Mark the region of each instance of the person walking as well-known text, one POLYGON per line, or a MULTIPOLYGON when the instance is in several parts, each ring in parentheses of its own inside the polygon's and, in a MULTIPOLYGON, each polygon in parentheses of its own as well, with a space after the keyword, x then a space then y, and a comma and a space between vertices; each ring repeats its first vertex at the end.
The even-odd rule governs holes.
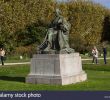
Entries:
POLYGON ((3 66, 4 64, 4 60, 5 52, 3 48, 0 48, 0 57, 2 64, 3 66))
POLYGON ((107 50, 105 46, 103 48, 103 54, 104 60, 104 64, 107 64, 106 58, 107 54, 107 50))
POLYGON ((92 62, 94 65, 94 63, 98 64, 98 51, 96 47, 94 45, 94 48, 92 50, 93 59, 92 62))

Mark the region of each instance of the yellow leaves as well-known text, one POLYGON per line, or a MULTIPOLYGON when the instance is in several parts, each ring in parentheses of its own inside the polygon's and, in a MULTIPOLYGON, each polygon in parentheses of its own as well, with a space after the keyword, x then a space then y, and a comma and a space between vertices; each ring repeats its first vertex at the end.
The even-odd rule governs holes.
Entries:
MULTIPOLYGON (((101 39, 101 34, 103 30, 103 23, 105 16, 109 15, 110 13, 110 11, 107 10, 101 6, 97 4, 94 4, 90 2, 86 2, 79 0, 74 2, 74 0, 70 0, 70 2, 66 3, 60 3, 58 4, 54 2, 56 0, 10 0, 7 2, 3 2, 3 0, 0 0, 0 26, 2 30, 0 32, 6 32, 7 34, 11 34, 15 35, 16 33, 16 31, 18 31, 21 29, 25 29, 25 27, 32 24, 33 23, 37 23, 38 26, 40 21, 46 24, 47 26, 52 19, 53 17, 53 11, 55 11, 55 8, 58 7, 60 8, 64 17, 69 18, 70 18, 71 27, 71 31, 70 35, 72 36, 70 40, 74 41, 74 36, 82 42, 80 43, 85 42, 82 44, 90 44, 99 43, 101 39)), ((40 23, 41 25, 43 24, 41 23, 40 23)))
POLYGON ((95 4, 91 2, 87 2, 81 1, 75 2, 71 0, 72 1, 68 3, 68 14, 71 19, 71 34, 70 32, 71 36, 71 41, 74 41, 70 43, 72 44, 70 45, 74 44, 75 46, 75 42, 77 48, 77 44, 80 49, 81 47, 83 45, 88 45, 90 46, 95 44, 99 44, 101 40, 102 36, 103 28, 104 27, 103 24, 104 19, 105 15, 105 14, 107 11, 105 8, 97 4, 95 4), (77 43, 76 42, 77 41, 75 40, 79 40, 81 44, 81 46, 77 43))
POLYGON ((31 54, 29 53, 33 52, 34 49, 36 49, 32 46, 27 46, 23 47, 25 46, 19 46, 21 47, 16 47, 15 52, 17 54, 22 54, 20 55, 27 54, 31 54))
MULTIPOLYGON (((37 20, 38 20, 44 16, 45 16, 45 12, 47 15, 46 10, 46 9, 50 9, 48 8, 49 6, 52 10, 53 9, 52 6, 50 6, 50 4, 51 2, 47 0, 11 0, 7 2, 0 2, 1 3, 0 8, 0 22, 4 23, 2 25, 2 26, 0 26, 1 27, 4 26, 2 27, 6 27, 8 31, 7 33, 9 33, 13 31, 13 32, 17 31, 22 28, 22 29, 26 27, 29 24, 37 22, 37 20), (1 17, 2 15, 2 19, 1 17), (13 29, 15 30, 12 30, 13 29)), ((49 16, 48 17, 52 16, 49 13, 49 16)), ((50 13, 52 12, 48 12, 50 13)))

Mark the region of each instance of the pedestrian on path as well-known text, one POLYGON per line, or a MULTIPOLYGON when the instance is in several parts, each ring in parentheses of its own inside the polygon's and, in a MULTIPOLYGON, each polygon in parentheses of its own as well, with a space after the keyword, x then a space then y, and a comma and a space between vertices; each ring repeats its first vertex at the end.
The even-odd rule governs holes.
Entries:
POLYGON ((3 48, 0 48, 0 59, 2 63, 3 66, 4 64, 4 60, 5 52, 3 48))
POLYGON ((105 46, 103 46, 103 54, 104 60, 104 64, 107 64, 107 59, 106 61, 107 54, 107 50, 105 46))
POLYGON ((93 58, 92 62, 94 65, 94 63, 98 64, 98 51, 95 45, 94 48, 92 50, 92 54, 93 58))

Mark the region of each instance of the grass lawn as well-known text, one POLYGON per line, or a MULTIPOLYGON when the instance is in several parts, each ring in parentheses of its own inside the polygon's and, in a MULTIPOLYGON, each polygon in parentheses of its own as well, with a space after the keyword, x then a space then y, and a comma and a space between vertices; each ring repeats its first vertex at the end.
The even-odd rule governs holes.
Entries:
MULTIPOLYGON (((88 59, 91 59, 91 60, 83 60, 83 64, 92 64, 92 60, 92 57, 88 59)), ((104 59, 102 58, 103 59, 98 59, 98 63, 103 65, 104 67, 104 59)), ((110 59, 107 59, 107 64, 110 65, 110 59)), ((110 58, 110 57, 109 56, 109 58, 110 58)))
POLYGON ((88 90, 92 91, 93 90, 110 90, 110 64, 105 65, 103 64, 97 64, 99 65, 91 64, 83 64, 83 69, 87 72, 88 78, 88 80, 87 81, 75 84, 65 85, 66 86, 54 85, 46 85, 38 84, 40 85, 34 84, 29 84, 25 83, 25 77, 28 75, 29 71, 29 65, 19 65, 7 66, 3 66, 5 67, 0 66, 0 90, 62 90, 60 91, 65 90, 80 90, 84 91, 88 90))
POLYGON ((27 59, 8 59, 3 62, 6 63, 16 63, 25 62, 29 62, 30 60, 30 58, 25 58, 27 59))

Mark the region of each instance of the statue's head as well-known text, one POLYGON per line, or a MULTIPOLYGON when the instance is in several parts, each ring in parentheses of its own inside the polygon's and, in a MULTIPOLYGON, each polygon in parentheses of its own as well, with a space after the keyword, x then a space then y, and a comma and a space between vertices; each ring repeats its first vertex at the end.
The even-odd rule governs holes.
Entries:
POLYGON ((57 16, 61 15, 61 11, 57 8, 55 11, 55 15, 57 16))

